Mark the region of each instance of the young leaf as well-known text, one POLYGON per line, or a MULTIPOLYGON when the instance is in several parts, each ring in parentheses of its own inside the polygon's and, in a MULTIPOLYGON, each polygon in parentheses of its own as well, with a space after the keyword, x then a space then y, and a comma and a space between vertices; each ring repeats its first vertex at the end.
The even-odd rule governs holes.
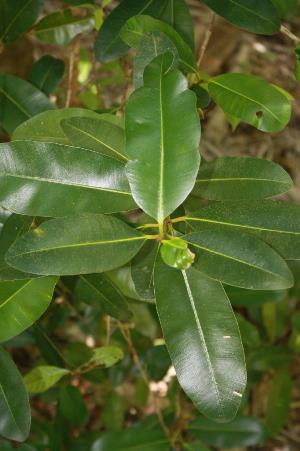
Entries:
POLYGON ((104 272, 121 266, 131 260, 141 247, 145 239, 142 234, 116 218, 104 215, 81 215, 51 220, 44 223, 36 229, 26 234, 14 243, 6 255, 7 261, 11 266, 38 274, 47 275, 61 275, 88 274, 94 272, 104 272))
POLYGON ((94 28, 95 22, 94 16, 85 16, 85 17, 73 15, 71 10, 66 9, 61 11, 55 12, 41 19, 34 28, 35 36, 40 40, 48 44, 65 45, 72 41, 74 37, 81 33, 89 32, 94 28))
POLYGON ((56 277, 43 277, 30 280, 14 281, 0 282, 0 342, 6 341, 18 335, 38 320, 48 307, 52 299, 53 291, 57 281, 56 277))
POLYGON ((198 230, 208 229, 215 230, 226 229, 245 232, 255 235, 269 244, 274 248, 287 260, 300 260, 300 206, 284 202, 265 200, 258 201, 260 202, 249 201, 245 204, 220 202, 201 209, 201 211, 194 213, 187 218, 192 227, 198 230))
POLYGON ((28 81, 42 91, 47 95, 51 94, 55 89, 61 80, 63 76, 64 72, 64 63, 62 59, 55 58, 50 55, 44 55, 38 60, 34 63, 28 75, 28 81))
POLYGON ((149 300, 150 299, 154 299, 154 287, 153 285, 154 269, 159 250, 159 243, 152 240, 148 240, 145 244, 139 253, 135 257, 131 263, 131 273, 134 286, 139 296, 143 299, 149 300))
POLYGON ((1 419, 0 426, 0 434, 4 437, 10 440, 23 441, 28 437, 30 428, 30 422, 31 422, 29 401, 27 393, 21 377, 15 364, 7 352, 0 346, 0 365, 1 369, 0 374, 0 415, 1 419))
POLYGON ((290 119, 291 113, 291 101, 285 94, 276 87, 255 76, 236 73, 230 73, 211 78, 208 84, 209 93, 213 99, 225 112, 238 118, 262 131, 269 132, 277 132, 281 130, 286 126, 290 119))
POLYGON ((25 375, 23 379, 25 385, 30 394, 35 394, 40 393, 46 391, 54 385, 61 379, 65 376, 70 374, 70 371, 66 369, 53 366, 38 366, 25 375))
POLYGON ((54 217, 64 216, 79 213, 106 213, 132 209, 135 205, 133 201, 125 174, 124 165, 116 159, 83 148, 57 144, 25 141, 14 141, 9 144, 0 144, 0 182, 1 192, 0 197, 2 205, 11 210, 21 214, 54 217))
POLYGON ((195 268, 211 278, 222 281, 226 284, 248 289, 269 290, 277 290, 289 288, 293 285, 294 281, 293 276, 286 263, 277 252, 265 243, 253 236, 238 231, 226 230, 204 230, 183 236, 183 239, 187 241, 191 246, 192 251, 196 252, 195 268))
POLYGON ((147 214, 161 222, 179 206, 191 191, 195 181, 200 161, 198 150, 200 135, 200 126, 197 112, 195 95, 189 90, 185 79, 181 73, 177 70, 168 71, 170 61, 169 54, 165 54, 156 58, 146 69, 144 78, 145 85, 131 95, 126 108, 126 150, 130 160, 127 164, 126 171, 135 201, 147 214))
POLYGON ((19 36, 33 25, 37 18, 44 0, 2 0, 0 4, 0 15, 1 19, 0 24, 0 41, 7 42, 15 41, 19 36))
POLYGON ((107 314, 122 321, 128 321, 131 319, 132 315, 128 307, 128 303, 123 295, 105 275, 99 274, 80 275, 73 292, 75 299, 91 304, 99 303, 107 314))
POLYGON ((197 176, 196 183, 193 193, 209 200, 218 200, 233 201, 245 199, 254 200, 272 196, 286 192, 293 186, 293 181, 284 169, 271 161, 248 157, 223 157, 211 162, 206 162, 201 165, 197 176))
POLYGON ((205 4, 218 14, 233 24, 241 28, 254 33, 266 35, 271 35, 278 32, 280 28, 280 17, 277 10, 271 0, 211 0, 203 0, 205 4))
POLYGON ((239 416, 230 423, 221 425, 203 417, 196 418, 189 427, 190 432, 197 438, 201 439, 204 443, 217 448, 243 448, 262 444, 265 438, 266 434, 265 428, 259 419, 255 417, 239 416))
POLYGON ((171 25, 147 15, 139 15, 130 18, 122 28, 120 34, 121 38, 131 47, 136 48, 138 47, 145 33, 149 33, 160 32, 165 34, 172 42, 177 49, 180 63, 186 72, 197 72, 197 64, 192 50, 171 25))
POLYGON ((215 421, 225 422, 233 419, 239 407, 246 383, 246 375, 243 349, 237 323, 228 299, 221 284, 204 276, 193 268, 186 271, 181 271, 165 266, 160 259, 156 265, 154 279, 157 308, 166 344, 180 384, 195 405, 202 413, 215 421))
POLYGON ((117 125, 101 119, 101 115, 98 119, 83 117, 71 117, 61 121, 61 126, 65 134, 73 145, 86 148, 115 158, 123 162, 128 160, 125 150, 125 133, 123 128, 117 125))
POLYGON ((10 135, 17 126, 31 117, 46 110, 50 110, 55 108, 46 95, 39 90, 30 83, 15 76, 5 74, 0 74, 0 124, 10 135))
POLYGON ((89 361, 83 366, 102 366, 106 368, 109 368, 117 363, 123 359, 124 355, 123 350, 115 346, 102 346, 104 347, 94 348, 93 351, 93 355, 89 361))

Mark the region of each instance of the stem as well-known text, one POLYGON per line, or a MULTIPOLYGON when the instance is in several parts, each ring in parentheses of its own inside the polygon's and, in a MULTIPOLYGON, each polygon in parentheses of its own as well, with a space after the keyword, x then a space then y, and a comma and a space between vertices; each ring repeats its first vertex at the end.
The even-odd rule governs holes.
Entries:
POLYGON ((77 79, 77 71, 75 70, 75 66, 79 55, 80 47, 80 42, 79 38, 75 39, 72 48, 69 63, 68 77, 67 86, 67 90, 65 106, 67 109, 72 103, 73 95, 75 90, 77 79))
POLYGON ((285 26, 281 25, 280 30, 280 32, 288 37, 292 40, 293 40, 295 44, 299 44, 300 42, 300 38, 298 37, 287 28, 285 26))
POLYGON ((159 226, 160 225, 156 223, 154 224, 145 224, 137 227, 137 231, 138 229, 151 228, 158 228, 159 226))
POLYGON ((172 223, 185 222, 187 218, 187 216, 181 216, 183 217, 178 217, 174 219, 171 219, 171 221, 172 223))
POLYGON ((162 222, 163 223, 159 223, 159 233, 161 238, 163 238, 164 232, 164 223, 162 222))
POLYGON ((202 61, 208 45, 212 34, 212 30, 215 22, 216 17, 215 13, 212 12, 208 26, 205 32, 203 42, 200 49, 200 53, 198 58, 197 63, 199 69, 202 61))
POLYGON ((144 238, 148 240, 156 240, 162 237, 160 236, 162 235, 144 235, 144 238))

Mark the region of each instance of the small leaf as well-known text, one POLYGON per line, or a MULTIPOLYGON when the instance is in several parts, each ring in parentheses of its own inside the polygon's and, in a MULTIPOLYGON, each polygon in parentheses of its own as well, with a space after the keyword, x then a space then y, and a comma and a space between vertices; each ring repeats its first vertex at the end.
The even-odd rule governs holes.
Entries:
POLYGON ((167 265, 177 269, 184 270, 188 269, 192 264, 194 260, 195 256, 188 248, 188 244, 183 240, 179 238, 175 238, 171 240, 162 240, 162 245, 160 249, 160 253, 163 260, 167 265))
POLYGON ((33 394, 40 393, 46 391, 54 385, 61 379, 65 376, 70 374, 69 370, 53 366, 38 366, 25 375, 23 379, 26 387, 29 392, 33 394))
POLYGON ((7 261, 11 266, 25 269, 35 274, 50 275, 56 274, 60 275, 88 274, 94 272, 104 272, 121 266, 131 260, 141 247, 145 239, 142 234, 116 218, 104 215, 82 215, 50 220, 36 229, 27 233, 17 240, 9 250, 6 257, 7 261))
POLYGON ((229 285, 237 286, 243 288, 265 290, 278 290, 292 287, 294 282, 292 274, 284 260, 272 248, 262 241, 250 235, 236 231, 226 230, 222 230, 214 231, 206 230, 192 233, 182 237, 191 245, 191 249, 196 253, 196 258, 194 267, 209 277, 223 282, 229 285))
POLYGON ((211 0, 203 0, 205 4, 218 14, 233 24, 241 28, 254 33, 266 35, 271 35, 278 32, 280 28, 280 18, 277 10, 271 0, 211 0))
POLYGON ((206 162, 201 165, 197 176, 196 183, 193 193, 209 200, 220 200, 233 201, 245 199, 253 200, 272 196, 286 192, 293 186, 293 182, 288 174, 281 167, 273 162, 256 158, 244 157, 222 157, 213 162, 206 162))
POLYGON ((105 346, 101 347, 92 349, 93 354, 89 361, 86 362, 82 367, 83 371, 84 370, 90 367, 101 366, 107 368, 111 367, 123 359, 124 355, 123 350, 115 346, 105 346))
POLYGON ((209 93, 213 99, 225 112, 238 118, 264 132, 276 132, 280 131, 288 124, 291 114, 291 101, 279 90, 274 86, 255 76, 235 73, 230 73, 211 78, 208 84, 209 93))
POLYGON ((22 441, 26 440, 29 434, 31 421, 29 399, 21 377, 16 366, 8 353, 0 346, 0 365, 1 369, 0 374, 0 415, 1 419, 0 426, 0 434, 9 440, 22 441))
POLYGON ((55 107, 49 100, 47 96, 30 83, 17 77, 10 75, 6 75, 0 74, 0 123, 5 130, 10 134, 14 131, 17 126, 31 117, 36 115, 42 111, 54 109, 55 107))
POLYGON ((0 15, 1 19, 0 26, 0 41, 7 42, 14 42, 20 35, 26 31, 33 25, 37 18, 43 3, 43 0, 2 0, 0 6, 0 15))
POLYGON ((28 81, 42 91, 47 95, 51 94, 55 89, 61 80, 63 76, 64 72, 64 63, 62 59, 55 58, 50 55, 44 55, 38 60, 34 63, 28 75, 28 81))
POLYGON ((228 286, 224 286, 225 290, 231 302, 235 306, 241 306, 251 308, 251 306, 261 306, 266 303, 270 303, 272 302, 276 303, 281 301, 286 298, 287 294, 287 290, 262 291, 254 290, 250 290, 234 287, 228 286))
POLYGON ((65 45, 72 41, 73 38, 79 34, 91 31, 94 28, 95 22, 94 16, 85 16, 85 17, 73 15, 71 10, 66 9, 61 11, 55 12, 41 19, 34 28, 35 36, 40 40, 48 44, 65 45))
POLYGON ((59 393, 59 408, 62 413, 64 417, 71 425, 78 426, 84 425, 88 421, 89 415, 88 411, 82 396, 78 387, 72 386, 67 386, 65 387, 61 387, 59 393))

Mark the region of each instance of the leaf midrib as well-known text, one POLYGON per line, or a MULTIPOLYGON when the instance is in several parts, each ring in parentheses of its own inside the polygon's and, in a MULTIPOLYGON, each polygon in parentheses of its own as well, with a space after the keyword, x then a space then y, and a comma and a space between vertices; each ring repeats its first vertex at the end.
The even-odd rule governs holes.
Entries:
POLYGON ((5 403, 7 406, 8 410, 10 413, 12 419, 16 427, 21 434, 23 437, 23 435, 22 431, 17 422, 14 414, 10 406, 10 404, 6 396, 5 392, 3 388, 3 386, 0 381, 0 390, 3 396, 5 403))
MULTIPOLYGON (((11 21, 6 28, 3 33, 1 37, 0 35, 0 41, 6 36, 8 32, 11 28, 14 23, 15 23, 17 19, 23 12, 33 0, 28 0, 26 4, 20 9, 11 21)), ((14 0, 10 0, 12 1, 14 0)))
POLYGON ((24 289, 32 282, 31 278, 29 281, 24 283, 20 288, 13 292, 4 302, 0 303, 0 311, 1 313, 1 309, 17 295, 24 289))
POLYGON ((207 182, 205 183, 216 182, 225 182, 230 181, 228 182, 235 181, 257 181, 270 182, 276 184, 290 184, 288 183, 290 182, 271 179, 262 178, 248 177, 223 177, 225 178, 220 177, 218 178, 210 178, 196 179, 196 183, 202 183, 207 182))
POLYGON ((28 118, 32 117, 31 116, 18 102, 5 91, 1 88, 0 89, 0 95, 1 93, 12 103, 28 118))
POLYGON ((247 12, 248 12, 257 17, 258 17, 264 21, 269 23, 273 25, 276 25, 276 23, 271 21, 271 20, 266 17, 262 16, 255 11, 250 9, 243 5, 233 0, 229 0, 230 2, 239 7, 247 12))

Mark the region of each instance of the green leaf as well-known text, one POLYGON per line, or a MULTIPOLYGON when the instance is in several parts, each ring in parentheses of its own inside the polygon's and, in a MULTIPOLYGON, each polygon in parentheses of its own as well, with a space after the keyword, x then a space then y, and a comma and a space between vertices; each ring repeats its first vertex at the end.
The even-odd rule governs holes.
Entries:
POLYGON ((1 19, 0 24, 0 41, 9 42, 15 41, 19 36, 33 25, 37 18, 44 0, 1 0, 0 5, 0 15, 1 19))
POLYGON ((208 229, 213 230, 227 229, 235 231, 241 231, 253 234, 269 244, 274 248, 287 260, 300 260, 300 206, 284 202, 265 200, 258 201, 260 202, 250 201, 245 204, 220 202, 212 204, 187 217, 187 221, 198 230, 208 229))
POLYGON ((159 243, 152 240, 148 240, 145 244, 141 250, 134 258, 131 263, 131 274, 135 289, 140 297, 147 300, 155 298, 154 291, 153 280, 155 263, 158 255, 159 247, 159 243))
POLYGON ((194 51, 194 32, 193 23, 189 8, 185 0, 167 0, 165 8, 161 16, 161 20, 168 23, 170 25, 177 31, 192 50, 194 51))
POLYGON ((46 110, 54 109, 55 107, 49 100, 47 96, 30 83, 17 77, 10 75, 6 75, 0 74, 0 125, 10 134, 14 131, 17 126, 31 117, 46 110))
POLYGON ((125 150, 125 133, 123 128, 117 125, 101 119, 101 115, 98 119, 83 117, 71 117, 61 121, 61 126, 65 134, 73 145, 79 146, 113 157, 124 162, 128 160, 125 150))
POLYGON ((289 288, 293 285, 294 281, 293 276, 286 263, 276 251, 262 241, 251 235, 231 230, 205 230, 186 235, 182 237, 185 240, 192 246, 191 249, 196 253, 195 268, 209 277, 223 282, 227 284, 247 289, 268 290, 277 290, 289 288))
POLYGON ((192 422, 189 428, 190 432, 197 438, 201 439, 204 443, 217 448, 242 448, 262 444, 265 438, 265 430, 263 425, 259 419, 255 417, 239 416, 230 423, 221 425, 203 417, 199 417, 192 422))
POLYGON ((280 28, 280 18, 277 10, 271 0, 204 0, 202 1, 215 12, 233 24, 241 28, 254 33, 266 35, 271 35, 278 32, 280 28))
POLYGON ((276 303, 281 301, 286 298, 287 294, 287 290, 269 291, 264 291, 248 290, 240 288, 228 286, 224 286, 225 290, 231 302, 235 306, 241 306, 251 308, 251 306, 261 306, 266 303, 270 303, 272 302, 276 303))
POLYGON ((300 81, 300 45, 298 44, 295 48, 296 63, 295 66, 295 77, 297 81, 300 81))
POLYGON ((125 174, 124 165, 118 160, 83 148, 51 143, 47 143, 24 141, 14 141, 9 144, 0 144, 0 186, 1 192, 0 196, 1 204, 5 207, 20 214, 53 217, 65 216, 80 213, 106 213, 132 209, 136 205, 133 201, 125 174))
POLYGON ((169 267, 158 261, 155 270, 154 278, 157 308, 166 344, 180 384, 195 405, 202 413, 215 421, 222 422, 230 421, 235 415, 240 405, 246 382, 246 375, 243 349, 237 323, 229 301, 221 284, 204 276, 193 268, 186 271, 180 271, 169 267))
POLYGON ((66 9, 61 11, 55 12, 41 19, 34 28, 35 36, 40 40, 48 44, 65 45, 72 41, 73 38, 79 34, 89 32, 94 29, 95 21, 94 16, 75 16, 71 10, 66 9))
POLYGON ((143 86, 143 79, 144 71, 147 65, 156 57, 161 54, 169 52, 173 54, 174 59, 171 67, 174 68, 178 65, 178 53, 176 47, 170 39, 164 33, 158 32, 154 32, 150 33, 145 33, 141 40, 137 49, 137 53, 134 62, 134 71, 133 82, 136 89, 143 86))
POLYGON ((124 398, 115 392, 110 392, 105 396, 103 404, 101 411, 101 419, 105 429, 110 430, 118 431, 118 430, 122 429, 123 424, 126 411, 126 407, 124 398))
POLYGON ((280 16, 280 17, 285 18, 291 18, 296 14, 298 7, 298 0, 272 0, 273 3, 277 9, 280 16))
POLYGON ((64 71, 65 66, 63 60, 55 58, 50 55, 44 55, 38 60, 34 63, 28 75, 28 81, 42 91, 47 95, 51 94, 55 89, 63 77, 64 71))
POLYGON ((1 369, 0 374, 0 415, 1 419, 0 426, 0 434, 9 440, 22 441, 26 440, 29 434, 31 419, 29 401, 27 393, 21 377, 16 366, 8 353, 4 349, 0 347, 0 365, 1 369))
POLYGON ((128 321, 131 319, 132 315, 129 309, 126 299, 116 286, 104 275, 100 274, 92 274, 88 275, 81 275, 76 284, 73 294, 76 299, 91 304, 100 304, 105 312, 109 315, 122 321, 128 321))
POLYGON ((121 266, 131 260, 141 247, 145 239, 142 234, 116 218, 104 215, 81 215, 47 221, 34 230, 26 234, 14 243, 7 253, 7 262, 12 266, 20 270, 25 269, 35 274, 50 275, 63 275, 86 274, 94 272, 104 272, 121 266))
POLYGON ((102 62, 107 62, 116 59, 128 51, 128 47, 120 38, 119 34, 122 27, 130 17, 141 14, 146 14, 158 16, 162 13, 168 0, 139 0, 138 2, 135 0, 124 0, 119 6, 115 8, 105 21, 98 33, 95 45, 95 55, 98 60, 102 62))
POLYGON ((43 277, 30 280, 14 281, 0 282, 0 342, 6 341, 18 335, 37 321, 50 305, 54 288, 57 282, 57 278, 53 277, 43 277))
POLYGON ((160 32, 165 34, 170 39, 177 49, 180 63, 186 72, 197 72, 197 65, 193 51, 176 31, 172 26, 160 20, 154 18, 148 15, 136 15, 138 16, 131 17, 122 28, 120 34, 121 38, 131 47, 138 48, 145 33, 149 33, 160 32))
POLYGON ((5 255, 7 251, 16 239, 29 230, 34 218, 18 215, 13 214, 6 220, 0 234, 0 281, 25 279, 35 277, 32 275, 27 273, 21 272, 12 268, 6 263, 5 259, 5 255))
POLYGON ((101 119, 110 121, 113 118, 119 119, 116 116, 105 114, 100 115, 93 111, 81 108, 66 108, 61 110, 47 111, 41 113, 25 122, 19 126, 17 128, 13 134, 13 140, 19 140, 40 141, 64 144, 71 144, 70 140, 66 136, 61 127, 61 120, 73 117, 101 119))
POLYGON ((276 87, 255 76, 236 73, 230 73, 211 78, 208 84, 209 93, 215 102, 228 114, 240 119, 264 132, 276 132, 280 131, 288 124, 291 114, 291 100, 276 87))
POLYGON ((65 419, 71 424, 75 426, 83 425, 88 421, 89 415, 88 411, 80 391, 78 387, 72 386, 65 387, 61 387, 59 393, 59 407, 65 419))
POLYGON ((247 348, 258 348, 261 344, 261 340, 258 329, 256 326, 249 321, 245 319, 242 315, 238 314, 236 315, 241 335, 243 345, 247 348))
POLYGON ((200 159, 198 148, 200 136, 200 125, 195 103, 196 103, 195 95, 188 89, 187 81, 177 69, 165 72, 169 64, 168 54, 157 57, 145 70, 145 86, 132 94, 127 104, 125 117, 126 125, 126 150, 130 160, 127 164, 126 171, 134 198, 137 203, 147 214, 161 222, 177 208, 184 200, 192 189, 197 175, 200 159))
POLYGON ((136 291, 134 283, 132 279, 131 268, 129 264, 120 268, 107 272, 106 275, 121 292, 125 296, 136 300, 140 300, 140 297, 136 291))
POLYGON ((270 161, 255 158, 245 157, 224 157, 212 162, 206 162, 201 165, 197 176, 196 183, 193 193, 209 200, 218 200, 233 201, 245 199, 254 200, 272 196, 286 192, 293 186, 293 182, 285 170, 280 166, 270 161))
POLYGON ((96 366, 102 366, 106 368, 110 368, 121 360, 123 359, 124 355, 123 350, 115 346, 102 346, 104 347, 94 348, 93 351, 93 355, 89 361, 84 365, 91 366, 89 365, 96 366))
POLYGON ((162 240, 162 245, 160 249, 160 254, 165 264, 177 269, 185 270, 189 268, 192 264, 194 260, 195 256, 188 248, 188 243, 180 238, 175 237, 172 239, 162 240))
POLYGON ((53 366, 45 366, 36 367, 24 376, 23 380, 26 387, 30 394, 34 394, 41 393, 46 391, 54 385, 61 379, 65 376, 70 374, 69 370, 53 366))
POLYGON ((266 417, 266 427, 269 435, 276 436, 285 425, 288 421, 288 417, 291 399, 292 385, 292 380, 288 369, 282 368, 275 373, 270 386, 268 395, 268 399, 266 417))

